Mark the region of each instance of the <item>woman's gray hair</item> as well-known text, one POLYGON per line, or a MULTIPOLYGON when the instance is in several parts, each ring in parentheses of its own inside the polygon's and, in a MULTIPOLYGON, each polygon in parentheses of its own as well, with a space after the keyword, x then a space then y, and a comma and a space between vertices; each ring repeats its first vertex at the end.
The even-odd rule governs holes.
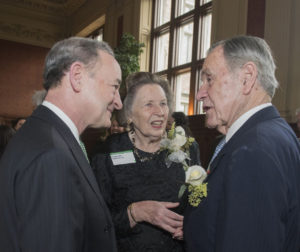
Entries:
POLYGON ((279 85, 275 75, 276 66, 272 54, 272 52, 265 40, 258 37, 250 36, 239 36, 229 39, 220 41, 212 45, 208 52, 208 54, 213 51, 217 47, 222 45, 225 60, 226 60, 231 71, 233 71, 243 66, 247 62, 251 61, 257 66, 258 74, 258 80, 260 84, 269 95, 273 97, 276 89, 279 85))
POLYGON ((155 74, 147 72, 137 72, 128 76, 126 79, 127 94, 123 103, 123 111, 126 121, 131 115, 133 102, 139 89, 144 86, 150 84, 158 85, 163 89, 167 99, 167 104, 169 108, 169 114, 171 114, 173 110, 173 95, 171 90, 169 84, 168 80, 161 77, 155 74))
POLYGON ((114 54, 111 48, 106 42, 102 42, 88 38, 72 37, 58 42, 54 45, 48 54, 45 61, 44 74, 43 72, 44 83, 43 85, 46 91, 51 88, 59 85, 62 78, 69 69, 72 64, 77 61, 81 62, 89 68, 93 67, 99 58, 98 49, 106 52, 114 57, 114 54))

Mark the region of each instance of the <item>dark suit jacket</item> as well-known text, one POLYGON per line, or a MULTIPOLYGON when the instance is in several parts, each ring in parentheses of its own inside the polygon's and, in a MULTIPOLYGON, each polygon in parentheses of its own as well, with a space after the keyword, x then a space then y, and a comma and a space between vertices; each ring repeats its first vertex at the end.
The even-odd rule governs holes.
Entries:
POLYGON ((298 252, 300 244, 300 148, 299 143, 294 133, 287 123, 281 118, 275 107, 268 107, 253 115, 233 136, 226 144, 219 154, 211 164, 211 171, 206 180, 208 184, 208 197, 204 198, 197 208, 189 207, 186 212, 184 222, 184 233, 188 252, 249 252, 298 252))
POLYGON ((1 160, 0 167, 0 252, 71 252, 116 251, 115 235, 110 214, 103 200, 93 173, 78 143, 68 127, 54 113, 44 106, 40 106, 26 122, 9 144, 1 160))

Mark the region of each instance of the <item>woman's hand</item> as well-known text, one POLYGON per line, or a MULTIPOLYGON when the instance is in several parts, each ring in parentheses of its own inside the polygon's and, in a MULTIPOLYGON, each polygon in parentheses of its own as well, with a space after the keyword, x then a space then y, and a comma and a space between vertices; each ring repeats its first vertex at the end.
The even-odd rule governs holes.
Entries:
POLYGON ((175 232, 173 234, 173 239, 183 240, 183 231, 182 226, 181 228, 177 228, 175 232))
POLYGON ((153 201, 139 201, 141 202, 136 202, 131 205, 131 209, 127 209, 130 222, 132 228, 136 223, 136 222, 140 222, 144 221, 150 223, 163 229, 169 232, 174 236, 175 233, 176 238, 182 236, 181 234, 183 225, 183 216, 176 213, 168 209, 176 208, 180 203, 165 202, 153 201))

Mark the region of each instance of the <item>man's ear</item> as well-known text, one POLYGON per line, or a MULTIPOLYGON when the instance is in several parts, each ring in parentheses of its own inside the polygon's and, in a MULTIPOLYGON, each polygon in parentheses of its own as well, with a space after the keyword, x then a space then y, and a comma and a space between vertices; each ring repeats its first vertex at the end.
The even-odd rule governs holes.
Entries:
POLYGON ((69 76, 70 80, 71 87, 76 93, 80 92, 80 91, 82 87, 82 83, 84 71, 85 69, 82 63, 77 61, 70 66, 69 76))
POLYGON ((246 95, 250 93, 254 86, 257 80, 257 77, 258 73, 256 64, 254 62, 248 61, 250 62, 245 63, 242 68, 243 74, 242 78, 243 86, 243 93, 246 95))

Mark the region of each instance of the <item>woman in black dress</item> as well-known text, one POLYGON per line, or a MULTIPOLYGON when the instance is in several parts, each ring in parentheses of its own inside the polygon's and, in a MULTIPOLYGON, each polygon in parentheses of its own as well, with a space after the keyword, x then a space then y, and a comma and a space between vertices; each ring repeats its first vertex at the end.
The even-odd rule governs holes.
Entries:
MULTIPOLYGON (((124 102, 124 114, 130 123, 131 131, 120 134, 112 135, 109 139, 107 152, 96 155, 93 161, 96 176, 104 198, 111 212, 115 226, 119 251, 141 252, 145 251, 166 252, 184 251, 182 227, 183 219, 182 213, 184 204, 180 204, 178 197, 179 190, 185 179, 185 173, 181 163, 173 163, 168 168, 165 161, 167 156, 166 151, 160 151, 160 142, 165 132, 169 111, 172 106, 172 95, 167 81, 153 74, 145 72, 132 74, 126 81, 128 92, 124 102)), ((199 164, 199 159, 191 152, 190 165, 199 164)))

